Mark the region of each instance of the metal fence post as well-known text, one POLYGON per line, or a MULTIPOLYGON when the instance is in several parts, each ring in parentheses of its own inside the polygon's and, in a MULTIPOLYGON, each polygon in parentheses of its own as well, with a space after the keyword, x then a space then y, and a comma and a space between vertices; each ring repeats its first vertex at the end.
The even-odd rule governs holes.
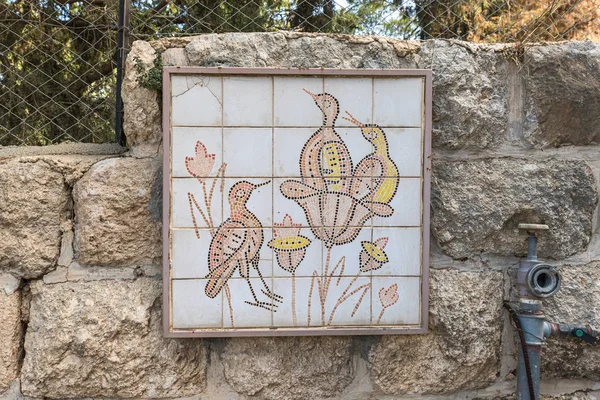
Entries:
POLYGON ((116 98, 115 127, 115 142, 123 146, 126 146, 126 138, 123 131, 123 112, 122 89, 123 76, 125 68, 125 63, 128 44, 129 18, 129 6, 130 0, 119 0, 118 36, 117 67, 116 98))

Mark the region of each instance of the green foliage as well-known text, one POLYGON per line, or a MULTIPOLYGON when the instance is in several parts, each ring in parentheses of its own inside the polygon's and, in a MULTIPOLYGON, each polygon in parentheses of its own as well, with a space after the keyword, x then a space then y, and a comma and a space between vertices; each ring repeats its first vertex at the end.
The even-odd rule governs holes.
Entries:
POLYGON ((148 68, 146 64, 137 56, 133 58, 135 68, 138 75, 136 81, 144 88, 158 92, 160 94, 162 90, 162 77, 163 69, 161 53, 158 49, 155 53, 155 58, 152 67, 148 68))
MULTIPOLYGON (((493 42, 509 41, 524 43, 541 40, 587 39, 590 31, 600 38, 598 22, 600 15, 596 0, 555 0, 551 2, 538 0, 309 0, 129 0, 129 41, 206 33, 290 31, 381 35, 403 39, 447 38, 493 42)), ((0 145, 21 144, 39 145, 67 141, 104 142, 114 140, 116 65, 119 0, 0 0, 0 135, 0 145)), ((161 58, 158 54, 154 65, 147 69, 138 59, 134 63, 140 73, 139 82, 144 87, 159 91, 162 84, 161 58)))

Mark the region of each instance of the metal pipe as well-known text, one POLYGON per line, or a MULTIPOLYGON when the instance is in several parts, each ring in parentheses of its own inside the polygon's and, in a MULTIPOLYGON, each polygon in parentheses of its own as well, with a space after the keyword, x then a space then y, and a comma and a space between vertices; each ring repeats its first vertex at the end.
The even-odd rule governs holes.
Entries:
POLYGON ((541 346, 528 346, 528 354, 532 378, 533 388, 535 398, 531 399, 525 362, 525 358, 522 349, 519 345, 518 363, 517 368, 517 400, 539 400, 540 370, 540 362, 541 358, 540 356, 541 346))
POLYGON ((528 260, 532 261, 536 261, 537 259, 537 238, 535 233, 533 232, 529 232, 528 243, 528 260))

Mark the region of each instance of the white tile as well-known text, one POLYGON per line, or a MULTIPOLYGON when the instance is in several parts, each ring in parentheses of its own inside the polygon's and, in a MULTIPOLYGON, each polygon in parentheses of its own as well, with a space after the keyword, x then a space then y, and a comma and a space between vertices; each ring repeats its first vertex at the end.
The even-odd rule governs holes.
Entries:
POLYGON ((272 177, 272 128, 225 128, 223 131, 223 157, 227 165, 226 172, 226 176, 231 177, 272 177))
POLYGON ((335 126, 357 126, 354 124, 340 117, 347 116, 346 111, 350 113, 359 121, 364 124, 373 123, 372 107, 373 91, 371 78, 343 78, 327 77, 325 80, 325 91, 333 96, 338 100, 340 108, 338 117, 335 126))
POLYGON ((353 169, 355 169, 359 162, 367 156, 373 153, 373 146, 363 135, 360 128, 342 127, 337 127, 336 131, 346 145, 351 157, 353 169))
MULTIPOLYGON (((293 200, 286 198, 281 192, 281 187, 282 183, 290 179, 286 178, 275 178, 273 181, 274 188, 273 207, 274 220, 278 222, 282 221, 286 214, 289 214, 294 222, 300 224, 304 227, 308 227, 308 221, 302 208, 293 200)), ((301 182, 299 178, 292 179, 290 180, 301 182)))
POLYGON ((416 277, 373 277, 373 315, 373 325, 418 325, 420 322, 421 308, 421 287, 420 278, 416 277), (381 312, 383 309, 380 294, 380 290, 389 290, 393 285, 397 285, 398 300, 392 305, 386 308, 382 316, 381 312), (381 314, 381 320, 378 319, 381 314))
POLYGON ((419 276, 421 272, 421 228, 374 228, 373 233, 373 241, 383 237, 388 238, 388 242, 384 249, 389 261, 381 266, 381 268, 372 271, 372 276, 393 275, 412 275, 419 276))
POLYGON ((221 165, 223 161, 222 154, 222 133, 221 128, 192 128, 174 127, 171 146, 172 162, 172 169, 171 176, 176 177, 190 177, 192 176, 188 171, 186 167, 186 157, 196 157, 195 152, 197 141, 201 142, 206 147, 206 153, 215 157, 213 168, 209 176, 214 176, 221 165))
POLYGON ((423 92, 423 78, 374 78, 374 123, 381 126, 397 126, 402 127, 421 126, 422 114, 423 92))
POLYGON ((274 162, 274 176, 279 177, 301 177, 300 166, 300 158, 303 147, 311 137, 320 127, 313 127, 311 128, 274 128, 273 152, 274 162))
POLYGON ((371 295, 370 291, 371 277, 360 277, 355 280, 354 277, 342 277, 339 281, 334 277, 328 287, 326 300, 325 325, 336 326, 345 326, 370 325, 371 317, 371 295))
MULTIPOLYGON (((311 241, 310 245, 304 249, 304 257, 298 266, 295 272, 297 277, 303 276, 308 277, 312 276, 313 271, 317 271, 317 274, 321 275, 322 263, 322 242, 316 238, 309 228, 300 228, 300 234, 311 241)), ((277 251, 273 250, 273 256, 275 261, 273 275, 276 277, 290 277, 292 273, 279 266, 277 255, 277 251)), ((285 257, 286 253, 281 251, 281 257, 285 257)), ((276 222, 280 222, 277 219, 276 222)))
POLYGON ((421 207, 421 182, 419 178, 401 178, 399 183, 397 192, 389 204, 394 210, 393 214, 389 217, 379 217, 377 216, 373 218, 373 226, 420 226, 422 210, 421 207))
POLYGON ((296 127, 309 126, 320 126, 322 123, 322 113, 315 103, 312 97, 303 90, 303 89, 316 94, 322 93, 323 89, 323 78, 307 77, 274 77, 274 108, 275 116, 274 118, 275 126, 292 126, 296 127))
MULTIPOLYGON (((269 328, 272 324, 272 312, 268 309, 248 304, 247 302, 256 303, 247 280, 242 278, 229 279, 228 284, 231 295, 231 305, 233 312, 234 328, 269 328)), ((266 308, 272 307, 273 300, 266 296, 262 291, 265 287, 259 278, 251 278, 250 282, 252 289, 256 295, 259 302, 267 303, 266 308)), ((229 308, 227 298, 224 294, 223 298, 224 306, 224 324, 226 328, 232 327, 229 317, 229 308)), ((272 287, 272 278, 265 278, 269 291, 272 287)))
POLYGON ((172 280, 172 324, 174 329, 213 328, 222 328, 222 310, 223 294, 222 290, 215 298, 209 298, 205 293, 206 279, 197 279, 192 280, 172 280))
MULTIPOLYGON (((350 243, 343 245, 333 246, 331 249, 329 266, 328 270, 328 274, 334 273, 335 276, 343 275, 344 276, 352 276, 359 273, 359 256, 362 249, 361 241, 372 241, 372 230, 370 226, 368 227, 363 227, 356 238, 350 243), (340 262, 343 257, 344 260, 341 264, 340 262), (340 266, 336 268, 339 262, 340 266)), ((323 273, 325 276, 325 268, 327 260, 327 254, 328 250, 324 247, 323 252, 323 273)), ((367 275, 369 274, 361 273, 367 275)))
POLYGON ((171 89, 172 99, 172 125, 201 126, 220 126, 222 119, 222 82, 221 77, 196 75, 192 76, 182 75, 172 75, 172 85, 171 89))
POLYGON ((249 183, 255 186, 268 182, 266 185, 256 187, 252 190, 249 198, 246 204, 247 209, 257 217, 262 227, 268 227, 272 226, 273 196, 273 181, 269 178, 226 178, 225 181, 223 196, 224 196, 223 211, 225 219, 231 217, 230 200, 229 200, 232 195, 232 188, 239 182, 244 182, 249 183))
POLYGON ((223 77, 224 99, 224 126, 272 126, 273 118, 272 89, 272 78, 268 77, 223 77))
POLYGON ((209 227, 198 209, 193 202, 191 208, 189 194, 193 195, 196 203, 202 210, 207 220, 212 215, 212 225, 215 227, 219 226, 223 220, 222 209, 222 194, 220 191, 221 179, 216 180, 215 188, 213 192, 212 199, 210 199, 210 191, 215 179, 209 178, 204 180, 204 186, 194 178, 174 178, 172 182, 171 194, 172 194, 171 202, 172 212, 171 210, 172 227, 177 228, 194 228, 192 210, 198 228, 207 228, 209 227), (209 216, 204 195, 205 191, 210 205, 211 215, 209 216))
POLYGON ((321 277, 312 278, 306 277, 302 278, 296 277, 294 281, 290 278, 274 278, 274 291, 278 294, 283 296, 283 302, 278 306, 277 311, 273 313, 274 326, 281 327, 298 327, 321 326, 321 310, 318 290, 319 287, 317 281, 321 281, 321 277), (296 318, 294 324, 293 300, 295 294, 295 312, 296 318))
POLYGON ((383 128, 386 134, 390 156, 396 165, 400 176, 410 176, 415 177, 422 176, 422 140, 421 129, 417 128, 383 128))
POLYGON ((172 277, 176 279, 181 278, 206 278, 209 271, 208 266, 208 254, 212 238, 210 230, 206 229, 198 229, 199 238, 197 237, 196 230, 192 229, 176 229, 171 231, 171 246, 172 252, 171 257, 172 277))

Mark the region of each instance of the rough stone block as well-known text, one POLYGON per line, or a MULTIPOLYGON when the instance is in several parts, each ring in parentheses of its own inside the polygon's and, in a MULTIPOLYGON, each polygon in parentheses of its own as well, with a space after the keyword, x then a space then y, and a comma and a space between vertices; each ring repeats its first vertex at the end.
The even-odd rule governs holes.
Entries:
POLYGON ((415 63, 412 56, 418 49, 417 42, 403 42, 370 37, 359 38, 343 35, 325 35, 290 33, 228 33, 197 36, 186 46, 186 52, 190 65, 205 66, 265 67, 330 68, 389 68, 414 67, 415 63))
POLYGON ((51 168, 45 161, 37 160, 14 159, 0 163, 0 271, 30 279, 39 276, 54 268, 59 255, 61 236, 61 224, 67 217, 70 206, 69 191, 61 173, 51 168))
POLYGON ((597 191, 591 170, 585 162, 548 160, 543 162, 520 159, 499 158, 468 161, 436 161, 433 167, 434 176, 432 188, 432 228, 443 252, 456 259, 466 258, 485 252, 497 254, 522 256, 526 254, 526 238, 524 233, 519 234, 517 224, 523 222, 548 224, 550 228, 540 241, 539 253, 549 258, 561 259, 585 249, 591 238, 593 213, 598 199, 597 191))
POLYGON ((399 336, 383 336, 380 343, 373 348, 370 355, 372 366, 371 376, 374 382, 384 393, 397 395, 406 394, 448 393, 453 391, 479 388, 490 384, 496 379, 500 366, 499 358, 502 324, 503 275, 498 271, 431 270, 430 279, 430 331, 427 335, 399 336))
POLYGON ((0 289, 0 393, 9 388, 13 380, 17 378, 19 372, 21 351, 22 329, 20 307, 21 309, 21 292, 17 291, 9 295, 0 289))
MULTIPOLYGON (((559 268, 562 278, 561 289, 555 296, 544 301, 544 309, 547 319, 552 322, 565 323, 589 324, 596 329, 600 328, 600 262, 594 262, 583 266, 564 266, 559 268)), ((576 338, 551 337, 543 348, 541 372, 544 378, 568 378, 600 380, 600 347, 592 346, 576 338)))
POLYGON ((507 140, 509 90, 508 85, 508 62, 495 46, 468 46, 460 42, 433 40, 424 42, 421 46, 419 67, 433 69, 433 148, 456 149, 480 149, 493 148, 507 140))
POLYGON ((161 235, 160 230, 162 185, 159 159, 116 158, 104 160, 94 165, 74 187, 73 194, 75 205, 75 241, 76 259, 80 264, 93 265, 126 266, 159 263, 161 255, 161 235))
POLYGON ((249 396, 257 395, 265 399, 317 399, 335 397, 353 380, 351 348, 351 339, 346 337, 291 337, 289 338, 268 338, 234 339, 229 340, 221 355, 224 366, 225 379, 236 391, 249 396))
POLYGON ((557 44, 549 44, 528 48, 525 53, 524 70, 526 97, 525 139, 534 146, 548 147, 568 144, 575 145, 585 145, 600 142, 600 120, 598 112, 600 108, 600 43, 586 42, 568 42, 557 44))
POLYGON ((161 114, 158 95, 156 91, 141 87, 137 80, 140 74, 137 69, 139 65, 145 71, 153 67, 153 63, 156 56, 155 51, 149 43, 144 41, 134 41, 127 57, 126 64, 126 72, 123 83, 124 122, 123 126, 127 139, 127 144, 131 147, 134 154, 142 156, 156 155, 162 140, 161 114))
POLYGON ((186 396, 201 393, 205 387, 206 354, 201 340, 167 340, 162 337, 160 304, 161 294, 161 281, 153 278, 140 278, 134 281, 102 281, 45 285, 40 281, 33 283, 30 319, 25 340, 25 358, 21 376, 22 391, 26 396, 52 398, 121 397, 156 398, 186 396))

